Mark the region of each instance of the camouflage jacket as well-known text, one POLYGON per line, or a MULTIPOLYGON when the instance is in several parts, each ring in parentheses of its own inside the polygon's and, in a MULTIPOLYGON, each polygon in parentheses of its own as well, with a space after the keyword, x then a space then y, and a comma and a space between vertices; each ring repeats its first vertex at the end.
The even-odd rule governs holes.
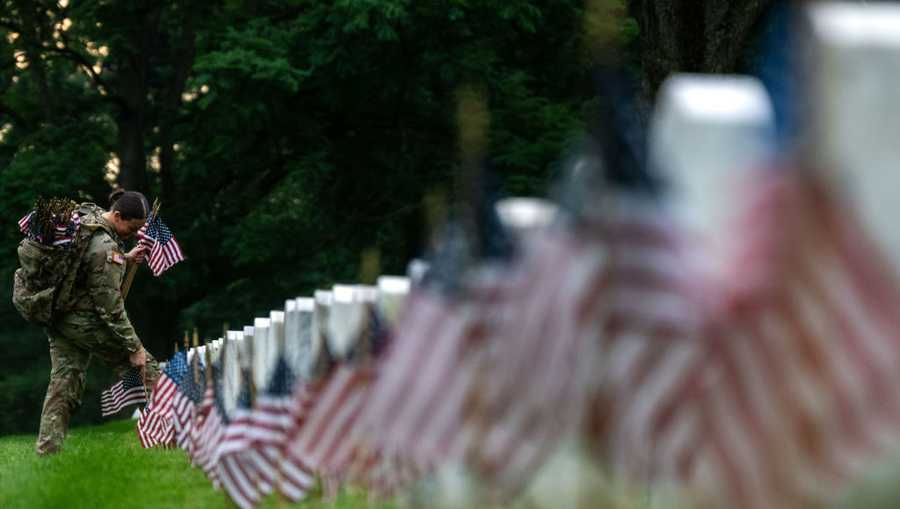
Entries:
POLYGON ((87 244, 76 275, 70 309, 74 311, 93 311, 115 340, 121 341, 129 352, 139 351, 142 345, 126 313, 121 288, 126 266, 124 246, 112 224, 102 217, 105 210, 89 202, 78 206, 82 216, 82 228, 87 229, 87 244))

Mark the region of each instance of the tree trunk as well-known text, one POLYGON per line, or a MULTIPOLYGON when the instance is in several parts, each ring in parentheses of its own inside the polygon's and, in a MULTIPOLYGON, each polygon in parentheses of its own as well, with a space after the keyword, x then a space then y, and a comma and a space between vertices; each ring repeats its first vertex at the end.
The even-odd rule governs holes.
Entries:
POLYGON ((118 144, 120 165, 119 184, 128 190, 147 191, 148 187, 146 160, 145 135, 149 84, 148 78, 151 55, 159 35, 159 27, 162 5, 158 2, 144 2, 135 8, 135 14, 143 23, 143 29, 134 33, 131 42, 134 52, 125 56, 122 62, 119 86, 124 102, 117 117, 118 131, 118 144))
POLYGON ((175 52, 173 67, 175 71, 173 76, 164 93, 162 105, 163 109, 160 122, 160 175, 162 187, 162 194, 164 198, 172 197, 175 191, 174 186, 175 161, 174 140, 174 129, 178 119, 178 111, 181 105, 181 97, 194 62, 196 50, 195 8, 189 8, 185 15, 182 28, 182 33, 179 50, 175 52))
POLYGON ((643 69, 643 83, 646 93, 652 98, 662 82, 671 72, 729 73, 737 71, 740 58, 752 36, 755 25, 775 0, 749 0, 742 2, 724 2, 720 0, 629 0, 629 11, 639 24, 641 62, 643 69))

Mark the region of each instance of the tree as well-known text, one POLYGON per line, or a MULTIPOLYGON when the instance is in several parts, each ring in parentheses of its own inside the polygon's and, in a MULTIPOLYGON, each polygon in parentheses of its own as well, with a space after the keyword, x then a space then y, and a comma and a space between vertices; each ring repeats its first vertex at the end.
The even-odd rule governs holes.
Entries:
POLYGON ((759 32, 758 22, 777 0, 753 0, 741 2, 725 2, 710 0, 678 0, 668 1, 646 0, 629 0, 629 13, 637 22, 640 31, 639 52, 645 90, 652 96, 665 78, 672 72, 731 73, 738 71, 747 46, 759 32))

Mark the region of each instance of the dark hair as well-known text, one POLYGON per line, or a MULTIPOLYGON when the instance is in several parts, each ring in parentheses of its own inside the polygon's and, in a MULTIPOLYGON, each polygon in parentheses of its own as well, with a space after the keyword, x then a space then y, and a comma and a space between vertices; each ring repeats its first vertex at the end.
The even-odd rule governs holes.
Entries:
POLYGON ((150 210, 149 204, 145 196, 139 192, 131 191, 126 191, 121 188, 109 194, 110 210, 119 212, 123 220, 145 219, 148 217, 150 210))

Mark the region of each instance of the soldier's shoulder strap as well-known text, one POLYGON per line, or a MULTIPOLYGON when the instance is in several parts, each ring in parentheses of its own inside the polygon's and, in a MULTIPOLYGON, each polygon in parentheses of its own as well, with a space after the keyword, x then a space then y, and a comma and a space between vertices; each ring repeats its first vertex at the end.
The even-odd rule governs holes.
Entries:
POLYGON ((85 240, 93 236, 98 231, 104 231, 114 238, 114 232, 110 231, 110 227, 107 222, 102 220, 102 215, 106 210, 93 203, 86 202, 79 205, 75 210, 81 218, 81 225, 82 233, 79 240, 85 240))

